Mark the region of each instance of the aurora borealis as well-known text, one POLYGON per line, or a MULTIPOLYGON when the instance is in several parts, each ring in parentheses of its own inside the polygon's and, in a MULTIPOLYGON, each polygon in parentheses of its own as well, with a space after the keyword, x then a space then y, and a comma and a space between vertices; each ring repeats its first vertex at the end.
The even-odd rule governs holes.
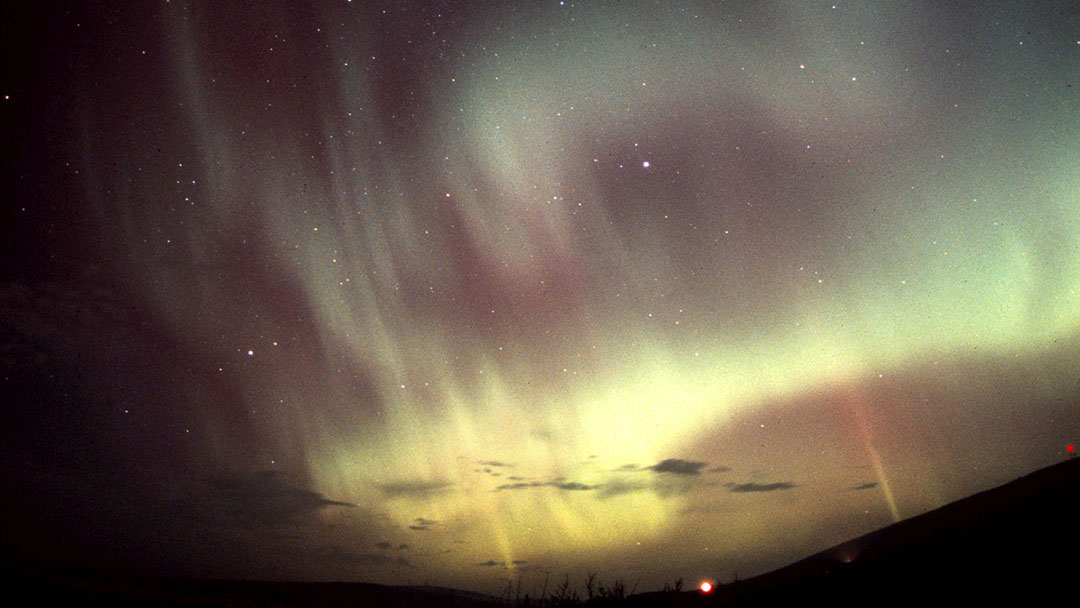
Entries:
POLYGON ((594 571, 651 589, 678 577, 753 575, 1056 462, 1080 435, 1080 14, 1070 3, 843 3, 367 2, 317 3, 90 3, 59 9, 4 9, 5 202, 2 242, 4 536, 17 555, 188 576, 424 583, 483 590, 594 571))

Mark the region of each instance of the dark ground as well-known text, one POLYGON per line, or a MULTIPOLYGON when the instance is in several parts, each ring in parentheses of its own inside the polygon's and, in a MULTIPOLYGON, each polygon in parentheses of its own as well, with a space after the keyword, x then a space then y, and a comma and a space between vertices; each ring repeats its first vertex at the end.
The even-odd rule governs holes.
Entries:
MULTIPOLYGON (((998 487, 852 540, 768 574, 718 587, 713 594, 659 592, 642 594, 619 600, 594 600, 588 605, 662 606, 712 605, 763 606, 820 605, 980 605, 1080 605, 1080 572, 1077 553, 1080 542, 1080 460, 1074 458, 998 487)), ((277 583, 248 581, 160 580, 128 577, 110 573, 67 569, 5 557, 8 597, 21 597, 34 604, 68 606, 104 605, 211 606, 309 606, 466 607, 525 604, 521 600, 509 602, 478 594, 444 589, 349 583, 277 583)), ((560 605, 553 597, 529 602, 534 606, 560 605)))

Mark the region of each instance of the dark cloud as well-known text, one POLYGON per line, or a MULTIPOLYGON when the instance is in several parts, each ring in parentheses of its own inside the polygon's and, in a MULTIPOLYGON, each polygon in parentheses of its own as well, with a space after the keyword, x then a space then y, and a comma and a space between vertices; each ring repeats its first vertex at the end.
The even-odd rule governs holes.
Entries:
POLYGON ((649 468, 650 470, 660 473, 668 473, 680 475, 699 475, 702 468, 708 464, 705 462, 701 462, 678 459, 666 459, 649 468))
POLYGON ((434 520, 429 520, 421 517, 414 520, 412 524, 408 526, 410 530, 419 531, 424 531, 428 530, 433 526, 439 525, 441 522, 434 520))
POLYGON ((481 460, 476 463, 483 468, 474 469, 474 472, 487 474, 493 477, 499 477, 503 475, 503 472, 497 469, 511 468, 515 465, 495 460, 481 460))
POLYGON ((204 499, 210 511, 224 517, 229 524, 237 527, 250 528, 296 523, 301 516, 327 506, 355 506, 351 504, 330 500, 315 492, 291 487, 275 471, 263 471, 256 474, 214 478, 208 481, 209 491, 204 499))
POLYGON ((789 482, 778 482, 766 484, 759 484, 751 482, 741 484, 729 483, 724 485, 732 492, 746 493, 753 492, 766 492, 790 489, 797 485, 789 482))
POLYGON ((496 491, 509 490, 518 490, 532 488, 549 486, 552 482, 515 482, 517 483, 504 484, 500 485, 495 488, 496 491))
POLYGON ((729 467, 719 465, 708 470, 707 472, 712 473, 721 473, 730 472, 732 469, 729 467))
POLYGON ((550 485, 561 490, 572 491, 583 491, 594 490, 600 487, 599 485, 591 485, 575 482, 555 482, 550 485))
POLYGON ((453 487, 452 483, 444 481, 407 481, 381 484, 377 485, 381 492, 389 498, 425 498, 434 495, 440 494, 448 491, 453 487))
POLYGON ((616 470, 621 471, 632 472, 642 470, 637 464, 632 463, 624 465, 616 470))
POLYGON ((552 487, 566 491, 585 491, 599 489, 601 485, 592 485, 575 482, 569 482, 558 479, 549 481, 519 482, 500 485, 495 488, 496 491, 511 490, 520 490, 533 488, 552 487))
POLYGON ((876 488, 879 484, 876 482, 869 482, 853 487, 852 490, 864 490, 876 488))
POLYGON ((397 550, 408 550, 409 548, 410 547, 406 544, 402 543, 397 546, 397 550))
POLYGON ((390 548, 392 546, 390 542, 384 541, 380 542, 378 542, 375 546, 381 549, 386 550, 390 548))
POLYGON ((494 567, 502 565, 502 562, 497 562, 493 560, 488 560, 488 561, 477 564, 480 567, 494 567))

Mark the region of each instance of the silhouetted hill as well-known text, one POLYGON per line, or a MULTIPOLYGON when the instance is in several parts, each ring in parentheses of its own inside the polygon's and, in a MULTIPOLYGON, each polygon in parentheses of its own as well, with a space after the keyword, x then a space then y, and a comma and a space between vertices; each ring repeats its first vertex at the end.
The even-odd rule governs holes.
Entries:
MULTIPOLYGON (((589 605, 664 606, 707 606, 852 605, 938 605, 990 601, 995 605, 1080 605, 1077 550, 1080 546, 1080 458, 1070 460, 846 542, 769 573, 718 587, 709 597, 696 592, 640 594, 623 600, 597 601, 589 605)), ((107 604, 113 606, 363 606, 459 608, 504 605, 492 597, 470 592, 430 587, 400 587, 355 583, 287 583, 135 578, 14 563, 5 568, 13 584, 7 588, 45 605, 107 604)))
POLYGON ((630 601, 635 605, 714 605, 763 606, 803 604, 848 605, 977 605, 971 602, 990 601, 995 605, 1080 605, 1080 558, 1080 459, 1071 459, 994 488, 846 542, 769 573, 720 587, 712 595, 688 594, 645 594, 630 601))

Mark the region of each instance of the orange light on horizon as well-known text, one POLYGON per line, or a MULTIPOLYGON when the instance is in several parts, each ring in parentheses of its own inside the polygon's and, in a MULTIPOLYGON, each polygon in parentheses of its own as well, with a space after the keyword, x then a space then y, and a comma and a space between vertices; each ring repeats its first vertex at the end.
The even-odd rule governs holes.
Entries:
POLYGON ((713 584, 709 581, 702 581, 699 587, 700 591, 704 594, 709 594, 713 589, 713 584))

